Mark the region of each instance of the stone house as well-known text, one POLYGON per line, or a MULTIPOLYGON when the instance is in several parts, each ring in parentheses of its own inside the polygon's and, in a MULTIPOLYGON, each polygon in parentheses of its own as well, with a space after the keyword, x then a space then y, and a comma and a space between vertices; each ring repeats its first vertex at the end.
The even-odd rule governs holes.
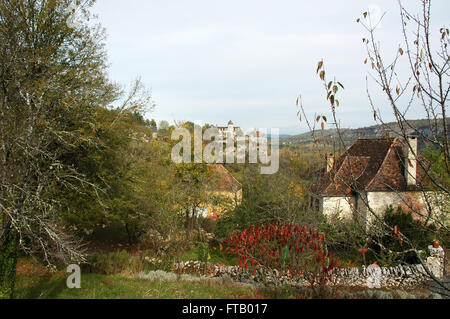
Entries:
POLYGON ((239 135, 243 135, 242 130, 240 127, 236 126, 234 126, 234 123, 230 120, 227 125, 228 126, 216 126, 216 127, 219 131, 222 134, 223 138, 230 138, 234 139, 235 137, 239 135))
POLYGON ((357 218, 369 223, 375 218, 370 210, 380 216, 385 212, 387 207, 391 205, 395 208, 401 206, 404 210, 413 212, 414 218, 419 218, 427 212, 427 205, 436 206, 435 210, 441 212, 442 208, 437 203, 440 195, 423 187, 425 175, 418 162, 425 165, 425 161, 418 153, 416 136, 409 136, 408 141, 411 148, 399 138, 360 138, 344 152, 339 156, 327 155, 326 169, 323 169, 318 180, 311 188, 309 202, 310 208, 315 209, 328 216, 338 213, 341 218, 357 218))

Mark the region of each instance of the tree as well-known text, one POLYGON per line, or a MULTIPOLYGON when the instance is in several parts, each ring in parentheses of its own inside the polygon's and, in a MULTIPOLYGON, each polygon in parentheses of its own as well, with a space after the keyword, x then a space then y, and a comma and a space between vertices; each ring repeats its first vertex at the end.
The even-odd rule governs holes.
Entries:
MULTIPOLYGON (((408 136, 412 134, 420 137, 428 147, 435 147, 439 153, 438 157, 443 165, 438 169, 424 160, 417 160, 418 169, 424 173, 427 183, 422 184, 421 191, 427 204, 425 213, 421 212, 405 201, 405 206, 415 214, 422 217, 425 221, 423 225, 425 231, 428 223, 432 222, 442 230, 447 238, 450 233, 449 226, 441 216, 435 213, 431 203, 437 201, 426 191, 431 188, 443 195, 439 203, 444 211, 448 214, 449 196, 448 181, 445 177, 449 176, 450 169, 448 120, 446 112, 450 90, 450 82, 449 29, 443 26, 439 29, 437 40, 432 37, 436 36, 431 27, 431 0, 420 0, 421 13, 413 14, 408 11, 403 3, 399 1, 399 5, 403 38, 403 44, 398 46, 394 59, 388 62, 381 50, 381 44, 377 42, 376 35, 378 21, 371 21, 370 16, 367 23, 359 20, 369 35, 369 39, 364 40, 367 51, 367 57, 371 64, 373 72, 371 77, 387 98, 397 123, 398 129, 393 129, 387 126, 381 116, 376 102, 373 98, 368 87, 367 91, 374 118, 384 126, 387 134, 399 136, 406 142, 408 151, 413 153, 415 159, 420 159, 419 154, 415 154, 413 146, 409 143, 408 136), (421 107, 430 128, 430 132, 425 132, 408 122, 411 106, 421 107), (402 73, 399 65, 405 62, 409 66, 407 73, 402 73)), ((419 260, 423 264, 417 245, 404 234, 400 234, 419 260)), ((430 277, 449 292, 450 290, 429 273, 430 277)), ((391 227, 387 227, 387 232, 391 232, 391 227)))
MULTIPOLYGON (((426 212, 419 211, 405 198, 402 205, 424 220, 424 231, 428 223, 433 223, 448 237, 449 229, 444 216, 436 214, 431 203, 435 200, 428 191, 433 190, 442 196, 438 203, 442 207, 441 211, 448 212, 449 191, 448 186, 449 164, 448 120, 446 113, 450 84, 449 80, 450 60, 448 52, 449 38, 449 31, 445 26, 439 29, 437 41, 432 39, 433 33, 431 27, 431 0, 421 0, 421 13, 412 15, 399 0, 399 4, 403 44, 394 49, 395 55, 392 61, 386 62, 385 54, 381 51, 381 42, 376 39, 376 31, 380 21, 373 21, 370 12, 363 12, 363 18, 356 19, 370 35, 362 40, 367 50, 367 57, 364 62, 371 67, 367 81, 367 92, 374 119, 383 125, 387 139, 391 136, 400 137, 407 145, 408 151, 412 153, 417 162, 417 168, 425 177, 419 188, 426 202, 426 212), (369 89, 369 78, 373 81, 387 98, 397 123, 394 127, 387 125, 381 116, 380 109, 369 89), (437 164, 423 159, 410 143, 408 137, 412 134, 419 136, 426 146, 434 150, 428 158, 437 160, 437 164), (425 131, 409 122, 409 117, 412 107, 421 106, 430 130, 425 131), (406 64, 407 68, 401 68, 402 63, 406 64)), ((323 83, 327 99, 331 106, 331 114, 338 138, 334 149, 345 149, 346 145, 342 136, 337 113, 339 105, 338 92, 345 87, 335 80, 328 83, 323 61, 319 61, 317 71, 323 83)), ((361 196, 369 212, 379 225, 377 237, 392 236, 394 228, 376 214, 367 201, 361 196)), ((399 229, 398 234, 403 240, 403 253, 413 253, 423 265, 420 247, 399 229)), ((321 122, 322 131, 327 118, 321 114, 309 121, 298 98, 300 120, 305 119, 314 137, 316 133, 315 124, 321 122)), ((330 140, 323 139, 323 135, 316 139, 319 150, 325 152, 329 151, 330 140)), ((346 183, 350 190, 357 180, 353 178, 352 182, 346 183)), ((390 250, 381 242, 377 242, 381 249, 390 250)), ((443 286, 429 271, 429 276, 443 286)))
POLYGON ((148 125, 151 129, 156 131, 157 129, 157 124, 155 120, 153 118, 152 120, 148 122, 148 125))
MULTIPOLYGON (((398 46, 396 54, 392 61, 387 62, 381 50, 381 45, 376 38, 376 33, 378 21, 371 21, 369 13, 363 13, 369 17, 367 24, 359 20, 369 35, 369 39, 364 39, 367 51, 367 61, 370 61, 372 70, 371 77, 387 98, 399 128, 388 127, 382 117, 376 102, 372 97, 368 86, 368 96, 375 120, 380 122, 391 135, 400 136, 407 142, 408 135, 414 134, 422 138, 426 145, 433 145, 442 153, 445 170, 450 172, 449 153, 449 143, 448 120, 446 111, 450 90, 450 60, 448 46, 450 42, 449 29, 444 26, 439 30, 438 42, 434 42, 433 35, 430 25, 431 21, 431 0, 420 0, 422 12, 418 14, 411 14, 399 0, 399 6, 402 25, 403 44, 398 46), (411 111, 411 106, 421 107, 431 130, 426 132, 417 127, 412 125, 408 118, 411 111), (407 73, 401 72, 400 67, 403 62, 409 66, 407 73)), ((417 162, 435 187, 449 196, 449 189, 442 185, 443 181, 436 176, 434 170, 426 166, 422 160, 417 162)), ((408 149, 414 151, 408 142, 408 149)))
MULTIPOLYGON (((81 15, 76 23, 67 23, 73 20, 71 14, 67 9, 74 2, 69 0, 54 1, 38 0, 7 0, 0 3, 0 122, 0 168, 0 297, 11 297, 14 289, 16 260, 19 250, 41 256, 49 266, 57 259, 76 262, 84 261, 84 256, 78 241, 63 228, 61 209, 64 205, 64 199, 58 196, 64 190, 73 194, 82 194, 86 192, 97 194, 104 191, 87 176, 79 162, 71 161, 71 156, 78 150, 97 145, 97 115, 119 98, 122 91, 108 80, 106 73, 107 65, 103 42, 104 34, 100 26, 86 23, 90 17, 89 8, 94 4, 92 0, 84 1, 78 11, 81 15)), ((118 110, 118 116, 127 109, 136 107, 134 102, 147 100, 136 97, 141 88, 138 81, 118 110)))
POLYGON ((149 215, 149 208, 138 207, 138 197, 148 195, 150 190, 141 186, 147 177, 151 181, 145 169, 149 169, 148 165, 153 159, 149 159, 150 155, 154 152, 153 145, 150 141, 152 132, 135 112, 126 111, 119 114, 119 110, 98 109, 96 116, 96 131, 94 139, 95 143, 88 145, 81 145, 66 156, 65 162, 76 167, 87 176, 91 182, 99 187, 101 191, 93 192, 74 193, 66 189, 61 189, 61 193, 53 195, 62 200, 61 212, 68 227, 89 234, 100 228, 112 225, 116 226, 122 225, 130 244, 139 236, 141 220, 149 215))
POLYGON ((317 228, 319 222, 316 217, 310 214, 305 214, 305 209, 307 206, 306 191, 306 185, 296 173, 298 166, 291 151, 281 151, 280 168, 278 172, 272 175, 266 175, 260 174, 260 166, 257 164, 227 164, 227 168, 234 174, 242 184, 242 200, 239 204, 229 208, 218 222, 217 233, 219 239, 223 239, 230 235, 232 231, 240 230, 241 231, 255 225, 280 222, 285 223, 300 223, 317 228))
POLYGON ((161 121, 160 121, 158 126, 160 130, 168 130, 169 128, 169 123, 167 121, 163 120, 161 121))

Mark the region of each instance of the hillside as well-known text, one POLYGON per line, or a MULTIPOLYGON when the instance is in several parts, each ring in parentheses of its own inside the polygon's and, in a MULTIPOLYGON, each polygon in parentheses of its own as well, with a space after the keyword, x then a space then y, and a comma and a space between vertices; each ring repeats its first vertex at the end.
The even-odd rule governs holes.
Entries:
MULTIPOLYGON (((383 125, 374 125, 374 126, 352 129, 345 128, 341 129, 341 134, 347 146, 348 145, 352 144, 357 138, 385 137, 386 129, 383 125)), ((313 138, 310 132, 287 137, 280 137, 280 145, 285 147, 294 146, 308 145, 314 142, 313 138)), ((428 120, 424 119, 420 120, 412 120, 408 121, 410 125, 416 128, 426 135, 430 135, 434 128, 430 127, 428 120)), ((327 129, 322 132, 320 131, 316 132, 316 138, 319 137, 332 141, 334 139, 338 140, 336 129, 327 129)), ((390 134, 393 138, 397 135, 391 132, 399 131, 399 125, 395 122, 385 124, 390 128, 390 134)), ((413 129, 408 130, 412 133, 413 129)), ((450 118, 446 119, 450 121, 450 118)), ((443 132, 437 132, 440 134, 443 132)))

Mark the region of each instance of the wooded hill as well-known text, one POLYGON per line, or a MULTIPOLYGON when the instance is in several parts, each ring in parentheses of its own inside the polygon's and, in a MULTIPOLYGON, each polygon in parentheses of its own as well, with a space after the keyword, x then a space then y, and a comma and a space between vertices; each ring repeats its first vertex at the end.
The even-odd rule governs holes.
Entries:
MULTIPOLYGON (((356 129, 342 128, 341 133, 342 136, 346 145, 351 145, 356 139, 360 138, 383 137, 386 135, 386 131, 389 131, 390 136, 395 137, 399 135, 394 132, 399 132, 400 130, 397 122, 391 122, 384 125, 375 125, 356 129)), ((302 134, 286 137, 280 137, 280 146, 285 147, 305 146, 313 143, 314 139, 310 131, 302 134)), ((438 129, 438 134, 442 134, 443 125, 441 123, 437 123, 437 125, 432 124, 426 119, 419 120, 412 120, 408 121, 408 131, 413 133, 415 127, 426 135, 430 136, 432 131, 438 129)), ((326 129, 322 131, 316 131, 316 138, 327 139, 332 143, 333 139, 338 140, 338 135, 336 129, 326 129)), ((448 130, 450 130, 450 125, 448 125, 448 130)), ((450 117, 446 119, 449 121, 450 117)))

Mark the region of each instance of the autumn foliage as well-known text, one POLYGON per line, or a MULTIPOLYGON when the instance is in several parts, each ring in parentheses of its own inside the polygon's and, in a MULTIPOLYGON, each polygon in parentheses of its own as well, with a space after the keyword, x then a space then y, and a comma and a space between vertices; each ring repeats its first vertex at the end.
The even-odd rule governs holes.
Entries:
POLYGON ((328 251, 324 234, 319 233, 309 227, 291 223, 287 224, 277 223, 272 224, 253 226, 241 232, 233 234, 226 243, 230 246, 230 252, 235 254, 239 257, 240 267, 254 271, 259 267, 278 270, 281 274, 285 274, 294 277, 303 277, 313 286, 316 284, 320 285, 324 284, 329 280, 333 270, 340 264, 339 258, 334 259, 328 251))

